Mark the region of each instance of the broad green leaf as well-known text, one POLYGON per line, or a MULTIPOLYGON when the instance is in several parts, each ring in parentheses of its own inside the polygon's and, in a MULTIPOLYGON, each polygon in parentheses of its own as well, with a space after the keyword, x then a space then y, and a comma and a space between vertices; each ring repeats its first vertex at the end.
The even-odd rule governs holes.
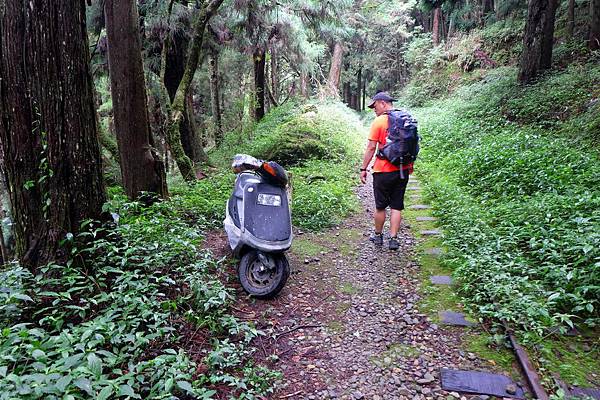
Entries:
POLYGON ((91 396, 95 395, 94 394, 91 387, 91 383, 89 379, 81 377, 74 381, 74 385, 84 391, 91 396))
POLYGON ((140 398, 140 396, 135 393, 133 389, 130 385, 122 385, 119 387, 119 391, 118 395, 121 396, 128 396, 134 398, 140 398))
POLYGON ((87 361, 89 370, 95 375, 98 376, 102 373, 102 363, 101 358, 97 357, 95 353, 89 353, 87 357, 87 361))
POLYGON ((105 400, 110 398, 114 391, 114 388, 111 386, 105 386, 100 392, 97 398, 97 400, 105 400))
POLYGON ((17 299, 25 301, 29 301, 33 302, 32 298, 29 296, 25 294, 20 293, 16 293, 12 295, 12 297, 17 299))
POLYGON ((57 389, 61 392, 64 392, 67 386, 71 383, 72 379, 71 376, 67 376, 69 375, 65 376, 64 376, 57 380, 56 384, 55 385, 57 389))
POLYGON ((39 349, 37 349, 32 352, 32 354, 33 358, 37 360, 46 356, 45 352, 39 349))
POLYGON ((191 394, 195 393, 194 392, 194 390, 191 384, 187 381, 177 381, 177 386, 181 389, 191 394))
POLYGON ((83 353, 79 353, 72 356, 68 357, 64 360, 64 367, 66 368, 70 368, 80 363, 80 362, 84 355, 83 353))
POLYGON ((173 378, 168 378, 165 382, 165 391, 169 393, 170 393, 172 388, 173 388, 174 380, 173 378))

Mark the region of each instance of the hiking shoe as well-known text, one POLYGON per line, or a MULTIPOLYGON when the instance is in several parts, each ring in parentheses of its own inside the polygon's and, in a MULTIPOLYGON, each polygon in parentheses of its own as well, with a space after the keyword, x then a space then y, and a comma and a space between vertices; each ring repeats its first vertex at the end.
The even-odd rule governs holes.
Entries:
POLYGON ((389 240, 388 246, 389 250, 394 250, 394 251, 399 249, 399 243, 396 237, 391 237, 389 240))
POLYGON ((383 233, 377 234, 378 233, 374 233, 369 239, 374 245, 378 246, 382 246, 383 244, 383 233))

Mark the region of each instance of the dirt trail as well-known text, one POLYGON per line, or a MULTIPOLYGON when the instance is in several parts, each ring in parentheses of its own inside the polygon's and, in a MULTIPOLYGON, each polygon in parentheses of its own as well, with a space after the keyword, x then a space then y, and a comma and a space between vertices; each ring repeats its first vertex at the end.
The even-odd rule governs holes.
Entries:
POLYGON ((420 279, 419 267, 414 260, 415 239, 407 223, 403 222, 399 236, 401 244, 399 251, 388 251, 385 243, 383 249, 374 247, 367 238, 371 228, 372 191, 370 182, 356 190, 363 209, 339 226, 321 234, 297 234, 291 253, 292 276, 279 297, 271 301, 254 302, 248 299, 240 304, 241 315, 254 320, 266 334, 257 341, 257 357, 270 367, 283 372, 283 379, 272 399, 426 399, 460 397, 457 393, 448 393, 441 389, 439 371, 441 367, 491 371, 491 363, 463 350, 460 344, 466 328, 440 326, 418 310, 420 279))

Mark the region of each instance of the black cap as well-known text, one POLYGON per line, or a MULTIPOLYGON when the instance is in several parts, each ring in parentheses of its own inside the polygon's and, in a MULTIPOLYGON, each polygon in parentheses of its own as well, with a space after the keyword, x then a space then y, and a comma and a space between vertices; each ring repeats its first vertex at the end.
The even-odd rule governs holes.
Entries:
POLYGON ((374 105, 377 100, 383 100, 388 102, 392 102, 397 100, 395 99, 388 94, 390 93, 384 92, 379 92, 372 97, 371 101, 368 106, 368 108, 374 108, 374 105))

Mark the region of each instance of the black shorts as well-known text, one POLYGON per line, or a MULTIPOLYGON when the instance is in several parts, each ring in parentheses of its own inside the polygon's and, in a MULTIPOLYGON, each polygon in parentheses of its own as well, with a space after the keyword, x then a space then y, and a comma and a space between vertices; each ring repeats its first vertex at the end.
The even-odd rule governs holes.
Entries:
POLYGON ((402 178, 399 171, 393 171, 395 172, 373 173, 373 185, 376 209, 380 210, 389 207, 393 209, 400 210, 404 210, 404 196, 409 177, 408 171, 404 171, 404 178, 402 178))

